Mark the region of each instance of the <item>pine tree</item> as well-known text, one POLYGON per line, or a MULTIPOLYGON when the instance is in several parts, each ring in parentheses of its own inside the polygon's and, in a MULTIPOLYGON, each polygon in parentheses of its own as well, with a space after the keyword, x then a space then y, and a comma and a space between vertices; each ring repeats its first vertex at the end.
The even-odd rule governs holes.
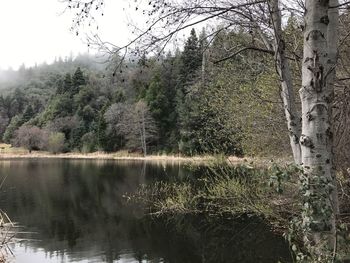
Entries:
POLYGON ((103 108, 105 109, 102 109, 98 116, 97 125, 97 129, 96 133, 97 137, 97 147, 99 150, 106 149, 107 147, 108 140, 106 132, 107 128, 107 124, 105 119, 104 116, 106 109, 106 107, 103 108))
POLYGON ((24 111, 22 119, 23 123, 25 123, 29 121, 30 119, 34 117, 34 111, 32 105, 28 105, 28 107, 27 105, 24 111))
POLYGON ((2 139, 6 143, 11 143, 11 141, 13 138, 16 130, 23 124, 22 117, 21 115, 15 115, 11 120, 8 126, 7 127, 2 139))
POLYGON ((160 138, 161 142, 163 138, 166 142, 165 136, 169 126, 169 101, 166 93, 166 89, 158 73, 156 73, 151 82, 147 91, 145 99, 149 107, 151 113, 156 122, 159 128, 160 138))
MULTIPOLYGON (((198 70, 201 66, 202 60, 201 49, 200 45, 195 29, 192 29, 191 32, 190 36, 187 40, 186 44, 185 44, 181 59, 182 60, 182 64, 180 72, 180 81, 183 86, 185 86, 191 84, 195 78, 198 70)), ((184 89, 183 92, 185 92, 184 89)))
POLYGON ((185 130, 188 130, 192 127, 186 127, 186 122, 188 111, 188 107, 190 107, 191 103, 190 99, 186 97, 190 90, 191 85, 195 83, 198 74, 201 67, 202 62, 201 47, 195 31, 196 30, 192 29, 191 34, 186 43, 181 58, 180 76, 178 85, 177 86, 176 100, 177 122, 178 129, 183 135, 185 130))
POLYGON ((81 71, 80 67, 78 67, 75 72, 72 78, 72 95, 74 95, 78 93, 80 88, 80 86, 86 85, 86 80, 84 76, 82 71, 81 71))
POLYGON ((72 89, 72 78, 70 74, 68 72, 65 76, 65 78, 63 84, 63 93, 70 93, 72 89))
POLYGON ((65 91, 64 86, 64 82, 62 78, 61 78, 57 80, 55 84, 56 88, 56 94, 63 94, 65 91))

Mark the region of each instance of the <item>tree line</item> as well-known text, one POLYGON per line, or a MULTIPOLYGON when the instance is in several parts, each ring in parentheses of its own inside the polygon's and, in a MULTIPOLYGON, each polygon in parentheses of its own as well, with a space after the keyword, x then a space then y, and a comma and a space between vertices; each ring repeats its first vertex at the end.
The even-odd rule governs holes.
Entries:
MULTIPOLYGON (((348 114, 347 89, 349 77, 347 58, 343 54, 348 52, 348 20, 349 0, 326 0, 322 1, 306 0, 263 0, 211 1, 207 0, 179 1, 166 0, 150 1, 146 5, 141 1, 136 0, 130 6, 130 11, 143 16, 145 20, 144 25, 130 25, 136 29, 136 36, 127 45, 113 48, 98 37, 89 39, 89 42, 103 48, 112 55, 117 53, 131 50, 136 54, 161 50, 181 32, 192 26, 207 22, 212 28, 210 40, 214 39, 224 30, 237 33, 240 29, 249 34, 248 41, 227 43, 221 47, 222 55, 216 62, 222 62, 239 58, 248 59, 251 51, 256 52, 254 62, 259 61, 267 54, 271 56, 273 66, 276 74, 271 74, 268 80, 276 76, 288 131, 287 135, 294 162, 300 168, 300 181, 303 212, 298 228, 303 237, 304 250, 293 249, 297 252, 296 260, 303 262, 333 262, 341 260, 339 254, 339 229, 344 219, 344 208, 339 205, 337 170, 348 176, 347 150, 349 143, 347 119, 348 114), (295 18, 297 27, 288 27, 295 18), (218 20, 223 28, 215 27, 218 20)), ((76 12, 71 29, 79 31, 104 6, 105 0, 92 0, 80 8, 81 1, 64 1, 69 9, 76 12)), ((195 113, 190 120, 197 119, 199 126, 184 135, 190 135, 204 130, 206 135, 211 133, 206 128, 202 130, 200 124, 211 118, 200 119, 196 117, 204 115, 195 113)), ((246 128, 242 122, 236 128, 243 130, 240 141, 244 146, 246 128)), ((203 83, 185 94, 185 102, 193 91, 203 92, 203 83)), ((265 100, 274 101, 274 96, 263 97, 256 88, 254 94, 265 100)), ((241 75, 249 74, 250 69, 254 69, 254 63, 249 63, 241 75)), ((243 102, 239 110, 243 111, 245 104, 250 104, 249 100, 243 102)), ((275 119, 279 116, 270 111, 270 119, 275 119)), ((234 66, 229 72, 233 75, 238 74, 234 66)), ((240 116, 232 108, 231 112, 235 117, 240 116)), ((260 68, 267 64, 263 59, 260 68)), ((212 75, 209 84, 217 77, 212 75)), ((274 141, 271 135, 268 146, 274 141)), ((191 109, 195 109, 195 103, 191 103, 191 109)), ((198 108, 202 111, 202 100, 198 108)), ((203 70, 203 79, 207 74, 203 70)), ((257 109, 256 104, 250 109, 257 109)), ((232 89, 230 94, 236 93, 232 89)), ((221 127, 215 122, 216 127, 221 127)))
POLYGON ((130 58, 116 75, 113 68, 108 66, 101 67, 92 56, 81 55, 74 59, 58 60, 50 65, 41 65, 29 68, 22 67, 17 71, 12 73, 12 82, 2 82, 0 101, 0 136, 3 142, 33 150, 48 150, 55 153, 59 152, 78 151, 84 152, 103 151, 111 152, 121 150, 136 151, 144 154, 151 153, 180 153, 189 155, 221 153, 230 155, 257 154, 269 151, 284 152, 281 135, 276 129, 276 123, 283 124, 283 118, 277 118, 266 123, 271 111, 279 112, 278 93, 268 86, 275 85, 275 79, 270 77, 273 71, 269 64, 271 60, 267 57, 258 57, 252 52, 248 59, 240 58, 217 65, 209 61, 223 56, 221 47, 234 42, 249 41, 249 32, 239 31, 233 32, 222 30, 209 45, 204 29, 198 34, 193 28, 184 45, 183 50, 179 49, 156 56, 143 56, 138 59, 130 58), (268 98, 265 103, 257 103, 254 97, 259 97, 260 102, 268 98), (235 75, 230 74, 231 70, 237 71, 235 75), (271 136, 277 140, 272 144, 271 136))

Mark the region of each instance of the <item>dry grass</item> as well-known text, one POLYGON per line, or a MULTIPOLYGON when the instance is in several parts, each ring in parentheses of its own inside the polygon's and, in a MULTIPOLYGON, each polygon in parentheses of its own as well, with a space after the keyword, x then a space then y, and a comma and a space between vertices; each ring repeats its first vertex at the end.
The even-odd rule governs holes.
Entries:
POLYGON ((11 262, 14 257, 14 256, 9 246, 10 243, 11 245, 11 242, 14 242, 15 233, 14 229, 14 225, 11 221, 7 214, 4 211, 0 210, 0 263, 11 262))
MULTIPOLYGON (((170 161, 193 162, 206 162, 214 159, 214 156, 197 156, 189 157, 178 155, 149 155, 145 157, 138 153, 130 153, 127 151, 120 151, 111 153, 101 152, 86 153, 74 152, 64 153, 58 154, 54 154, 44 151, 33 151, 30 153, 26 150, 22 148, 11 147, 10 145, 6 144, 0 144, 0 159, 17 158, 51 158, 74 159, 95 159, 118 160, 136 160, 159 161, 170 161)), ((245 160, 241 159, 241 163, 245 160)))
POLYGON ((9 154, 14 155, 18 155, 27 154, 28 152, 29 151, 23 148, 13 147, 9 144, 0 143, 0 156, 2 155, 9 154))
MULTIPOLYGON (((9 246, 10 243, 14 241, 15 231, 14 232, 15 227, 14 225, 6 213, 0 209, 0 263, 7 263, 12 261, 14 255, 13 254, 9 246)), ((6 180, 6 176, 4 176, 1 181, 0 184, 0 191, 2 187, 5 180, 6 180)), ((8 145, 0 144, 0 149, 5 149, 3 148, 8 147, 8 145)))
POLYGON ((282 229, 281 225, 287 226, 286 222, 289 217, 295 213, 299 212, 300 207, 295 207, 297 187, 295 183, 284 181, 283 183, 284 194, 277 193, 274 187, 268 185, 270 175, 270 171, 266 169, 257 169, 247 165, 233 166, 227 163, 214 164, 203 169, 198 170, 202 175, 193 182, 186 180, 182 182, 159 182, 153 185, 146 186, 142 186, 136 194, 128 196, 128 200, 143 203, 154 215, 171 214, 204 213, 221 216, 226 215, 239 217, 244 214, 255 215, 270 219, 277 228, 282 229))
MULTIPOLYGON (((225 156, 201 155, 195 156, 171 155, 163 154, 149 155, 145 157, 139 153, 131 153, 125 150, 111 153, 101 152, 101 151, 90 153, 70 152, 68 153, 54 154, 44 151, 33 151, 30 154, 27 149, 22 148, 12 147, 8 144, 0 144, 0 159, 17 158, 51 158, 74 159, 94 159, 117 160, 136 160, 159 161, 182 162, 215 162, 219 159, 221 160, 226 159, 230 164, 235 165, 245 163, 254 163, 254 166, 267 167, 271 164, 272 158, 252 157, 246 157, 242 158, 234 156, 224 157, 225 156)), ((288 158, 281 158, 279 159, 274 159, 273 162, 279 164, 291 163, 293 161, 288 158)))

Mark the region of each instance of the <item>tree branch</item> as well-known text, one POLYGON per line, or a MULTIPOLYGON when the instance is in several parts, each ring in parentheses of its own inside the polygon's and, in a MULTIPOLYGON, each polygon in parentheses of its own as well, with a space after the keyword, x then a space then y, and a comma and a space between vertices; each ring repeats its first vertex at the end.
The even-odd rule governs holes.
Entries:
POLYGON ((275 54, 274 51, 266 49, 264 49, 256 47, 245 47, 241 49, 230 55, 229 56, 213 62, 215 63, 213 64, 217 64, 222 62, 233 58, 239 54, 243 52, 248 50, 252 50, 260 52, 267 53, 271 55, 273 55, 275 54))
POLYGON ((350 1, 347 1, 347 2, 337 5, 333 6, 329 6, 330 9, 335 8, 337 8, 350 4, 350 1))

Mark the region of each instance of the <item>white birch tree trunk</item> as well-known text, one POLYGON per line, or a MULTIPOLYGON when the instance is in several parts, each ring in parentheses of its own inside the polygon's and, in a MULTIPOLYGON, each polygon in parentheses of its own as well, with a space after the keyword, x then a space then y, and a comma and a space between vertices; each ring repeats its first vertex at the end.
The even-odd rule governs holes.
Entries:
POLYGON ((269 3, 272 22, 275 36, 274 41, 274 47, 277 71, 280 79, 281 85, 281 96, 282 100, 289 133, 289 138, 294 160, 296 164, 301 164, 301 150, 299 142, 300 141, 301 129, 300 115, 296 109, 295 102, 294 87, 290 68, 289 63, 286 57, 285 52, 285 43, 282 36, 282 29, 281 12, 279 6, 279 0, 270 0, 269 3))
MULTIPOLYGON (((332 39, 328 38, 328 33, 338 28, 333 28, 334 24, 330 23, 329 10, 329 0, 306 0, 304 43, 304 53, 302 69, 302 86, 300 93, 302 108, 302 134, 300 140, 302 155, 303 174, 301 178, 305 201, 303 215, 303 225, 309 234, 305 239, 308 250, 320 258, 319 262, 328 262, 332 256, 332 252, 335 247, 336 239, 336 209, 333 204, 336 200, 335 190, 336 184, 334 176, 332 147, 333 141, 331 108, 333 99, 333 86, 335 61, 332 60, 332 53, 336 52, 337 39, 334 35, 332 39)), ((333 18, 338 19, 335 15, 333 18)))
POLYGON ((143 126, 142 122, 140 120, 139 125, 140 141, 143 154, 145 157, 145 152, 144 141, 143 134, 143 130, 142 126, 143 126))
POLYGON ((144 156, 148 155, 147 154, 147 148, 146 135, 147 137, 146 132, 145 124, 146 126, 145 119, 145 112, 142 111, 142 131, 143 137, 142 135, 143 144, 143 148, 144 156))

